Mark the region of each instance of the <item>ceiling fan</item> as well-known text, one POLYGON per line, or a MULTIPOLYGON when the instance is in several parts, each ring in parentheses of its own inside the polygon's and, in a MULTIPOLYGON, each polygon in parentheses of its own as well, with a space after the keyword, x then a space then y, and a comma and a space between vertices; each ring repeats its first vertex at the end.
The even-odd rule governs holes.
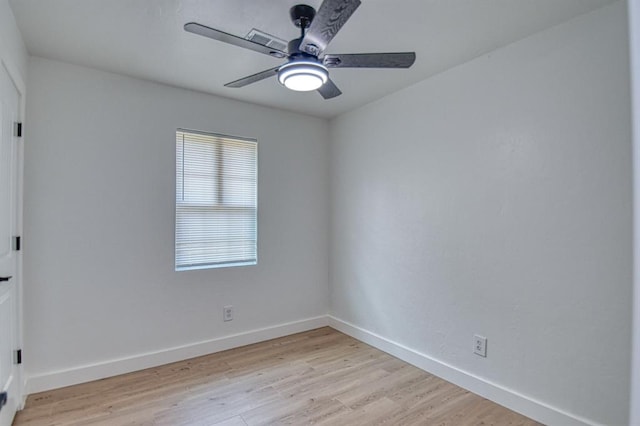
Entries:
POLYGON ((258 42, 240 37, 192 21, 183 26, 186 31, 216 40, 252 50, 278 58, 287 58, 287 62, 276 67, 225 84, 226 87, 238 88, 277 75, 280 83, 291 90, 302 91, 316 90, 326 99, 334 98, 342 93, 329 77, 329 68, 409 68, 415 61, 415 52, 341 54, 323 54, 327 46, 361 3, 361 0, 324 0, 317 12, 313 7, 302 4, 294 6, 289 10, 293 24, 301 30, 301 36, 290 41, 287 48, 277 49, 258 42))

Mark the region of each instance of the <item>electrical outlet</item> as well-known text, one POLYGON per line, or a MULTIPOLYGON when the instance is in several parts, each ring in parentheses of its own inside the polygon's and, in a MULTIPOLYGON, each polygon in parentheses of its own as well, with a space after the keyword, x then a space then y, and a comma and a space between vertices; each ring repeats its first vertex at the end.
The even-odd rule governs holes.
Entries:
POLYGON ((487 356, 487 338, 479 335, 474 335, 474 353, 480 356, 485 357, 487 356))
POLYGON ((232 305, 228 305, 223 307, 223 319, 225 322, 234 320, 233 319, 233 307, 232 305))

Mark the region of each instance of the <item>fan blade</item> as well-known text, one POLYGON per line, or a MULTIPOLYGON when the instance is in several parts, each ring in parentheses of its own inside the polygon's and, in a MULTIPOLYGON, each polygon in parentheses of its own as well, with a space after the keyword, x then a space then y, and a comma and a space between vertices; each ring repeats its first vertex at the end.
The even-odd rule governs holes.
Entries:
POLYGON ((240 79, 229 83, 225 84, 225 87, 239 88, 262 80, 276 75, 278 70, 282 66, 279 66, 248 76, 240 79))
POLYGON ((340 90, 331 79, 328 79, 326 83, 321 86, 317 91, 322 95, 324 99, 330 99, 338 96, 342 94, 340 90))
POLYGON ((361 4, 361 0, 324 0, 312 21, 300 45, 300 50, 315 56, 317 56, 323 51, 353 13, 361 4))
POLYGON ((416 58, 415 52, 398 52, 394 53, 376 53, 354 54, 329 54, 324 56, 323 63, 327 68, 408 68, 412 66, 416 58))
POLYGON ((184 25, 185 31, 237 46, 241 47, 278 58, 283 58, 287 56, 287 53, 240 37, 218 30, 193 22, 191 22, 184 25))

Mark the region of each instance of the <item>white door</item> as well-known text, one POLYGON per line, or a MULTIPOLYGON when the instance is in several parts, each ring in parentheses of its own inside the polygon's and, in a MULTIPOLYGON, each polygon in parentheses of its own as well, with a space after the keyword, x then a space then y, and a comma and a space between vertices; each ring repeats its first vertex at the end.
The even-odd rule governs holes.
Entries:
POLYGON ((0 140, 0 404, 4 404, 0 409, 0 426, 10 426, 20 402, 20 394, 19 373, 15 358, 18 340, 18 318, 17 253, 14 246, 14 237, 17 233, 18 159, 18 139, 15 134, 14 123, 19 122, 19 93, 2 62, 0 60, 0 119, 1 123, 0 140))

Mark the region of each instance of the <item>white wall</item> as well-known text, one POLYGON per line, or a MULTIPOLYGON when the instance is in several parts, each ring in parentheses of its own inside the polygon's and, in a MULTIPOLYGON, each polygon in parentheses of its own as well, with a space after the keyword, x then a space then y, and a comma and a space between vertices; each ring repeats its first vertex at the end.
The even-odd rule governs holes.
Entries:
POLYGON ((35 57, 29 63, 28 126, 26 134, 24 246, 25 262, 26 332, 25 354, 28 375, 34 384, 31 391, 145 366, 141 364, 117 364, 123 359, 303 320, 326 314, 328 302, 328 121, 312 118, 35 57), (257 138, 259 147, 259 265, 174 273, 175 133, 177 127, 257 138), (222 307, 229 303, 236 308, 233 322, 222 323, 222 307), (74 374, 74 370, 114 361, 113 367, 74 374))
POLYGON ((15 18, 9 4, 9 0, 0 0, 0 57, 5 61, 9 61, 12 68, 8 71, 13 72, 12 78, 16 78, 16 73, 23 82, 26 81, 27 72, 28 54, 23 40, 16 23, 15 18))
POLYGON ((625 424, 628 417, 632 267, 631 150, 626 11, 624 2, 618 2, 458 67, 332 121, 330 293, 333 315, 338 319, 392 341, 469 374, 469 380, 487 381, 572 418, 592 423, 625 424), (474 332, 488 337, 488 358, 481 358, 471 353, 474 332))
POLYGON ((633 127, 633 154, 634 226, 634 286, 632 331, 633 335, 631 384, 632 384, 630 403, 630 425, 640 424, 640 249, 640 124, 640 0, 629 0, 628 4, 631 64, 632 96, 633 107, 632 111, 633 127))

